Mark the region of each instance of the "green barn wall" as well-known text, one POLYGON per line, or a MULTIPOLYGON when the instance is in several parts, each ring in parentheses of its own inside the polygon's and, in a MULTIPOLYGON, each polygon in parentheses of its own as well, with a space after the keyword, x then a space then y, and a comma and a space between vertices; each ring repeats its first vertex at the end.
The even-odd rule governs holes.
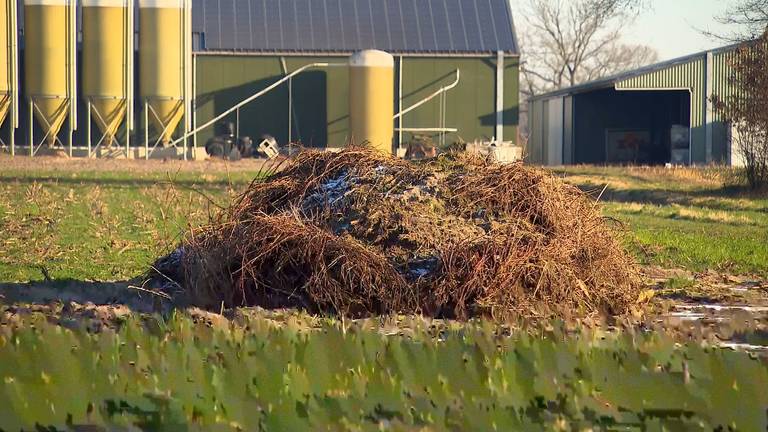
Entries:
MULTIPOLYGON (((496 58, 475 58, 403 57, 403 107, 406 108, 443 86, 452 83, 456 68, 461 69, 461 80, 458 86, 447 93, 446 126, 460 129, 456 134, 449 134, 446 140, 450 143, 461 140, 488 139, 494 136, 496 58)), ((306 146, 326 147, 341 147, 347 142, 349 122, 348 101, 348 72, 346 66, 311 70, 293 78, 294 117, 292 137, 295 142, 299 137, 306 146)), ((277 81, 284 75, 280 56, 196 55, 197 124, 200 125, 242 100, 277 81)), ((283 143, 288 141, 288 85, 281 85, 273 91, 242 108, 240 112, 240 134, 257 138, 268 132, 283 143)), ((519 63, 516 57, 505 58, 504 114, 505 140, 517 142, 517 129, 519 113, 519 63)), ((404 127, 433 128, 439 125, 439 96, 406 115, 403 122, 404 127)), ((289 71, 314 62, 345 63, 347 57, 285 57, 286 65, 289 71)), ((214 133, 210 128, 198 134, 198 145, 202 146, 214 133)), ((411 138, 410 134, 404 134, 404 142, 411 138)), ((235 121, 234 114, 229 119, 235 121)))
POLYGON ((520 70, 519 57, 505 59, 504 83, 504 109, 503 113, 504 135, 504 140, 513 142, 517 145, 520 143, 518 133, 519 135, 520 102, 519 72, 520 70))
MULTIPOLYGON (((196 103, 197 124, 201 125, 240 101, 280 80, 284 75, 280 56, 247 56, 197 55, 196 103)), ((348 114, 346 90, 347 72, 345 67, 311 69, 297 76, 292 80, 294 116, 292 138, 297 141, 300 137, 304 145, 324 147, 330 139, 336 142, 339 130, 345 133, 348 114)), ((256 139, 264 134, 274 135, 282 144, 288 141, 289 110, 288 97, 289 89, 287 82, 240 109, 240 133, 256 139)), ((285 63, 289 71, 314 62, 343 63, 347 58, 313 57, 288 58, 285 63)), ((213 134, 213 129, 209 128, 198 134, 198 145, 203 145, 213 134)), ((234 114, 227 119, 235 122, 234 114)))
MULTIPOLYGON (((441 87, 449 85, 455 80, 455 70, 460 69, 460 80, 458 85, 446 93, 446 128, 457 128, 459 132, 447 134, 447 142, 472 141, 476 139, 489 140, 495 135, 495 102, 496 58, 415 58, 405 57, 403 61, 403 108, 407 108, 428 96, 441 87)), ((517 58, 509 58, 505 60, 504 87, 504 102, 503 119, 505 140, 517 142, 517 130, 519 114, 519 66, 517 58)), ((437 128, 440 124, 440 98, 438 97, 404 116, 403 127, 410 128, 437 128)), ((410 138, 411 134, 405 133, 403 139, 407 142, 410 138)))

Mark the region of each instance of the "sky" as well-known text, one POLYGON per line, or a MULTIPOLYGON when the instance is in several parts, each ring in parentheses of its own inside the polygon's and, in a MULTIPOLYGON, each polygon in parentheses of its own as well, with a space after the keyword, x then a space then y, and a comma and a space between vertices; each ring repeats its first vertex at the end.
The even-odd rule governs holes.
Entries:
POLYGON ((712 38, 702 34, 702 30, 710 31, 716 33, 727 33, 729 29, 716 21, 715 17, 721 14, 732 0, 652 0, 649 10, 641 15, 635 24, 629 28, 623 35, 627 42, 646 44, 658 50, 660 61, 695 53, 727 44, 726 42, 712 38))
MULTIPOLYGON (((709 31, 718 34, 728 34, 731 29, 717 22, 715 18, 723 13, 729 4, 739 0, 649 0, 649 8, 639 17, 635 23, 624 30, 623 37, 627 43, 648 45, 656 49, 662 61, 695 53, 728 44, 726 42, 705 35, 702 31, 709 31)), ((519 9, 525 0, 510 0, 514 13, 521 13, 519 9)), ((524 20, 519 17, 515 20, 519 26, 524 25, 524 20)))

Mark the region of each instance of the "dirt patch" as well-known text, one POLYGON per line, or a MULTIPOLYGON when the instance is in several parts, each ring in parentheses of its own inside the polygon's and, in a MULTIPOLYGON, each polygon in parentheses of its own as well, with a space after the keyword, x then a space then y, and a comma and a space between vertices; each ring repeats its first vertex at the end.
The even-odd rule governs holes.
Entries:
POLYGON ((157 282, 168 288, 181 287, 190 303, 210 310, 255 305, 270 308, 298 307, 314 312, 358 316, 393 313, 418 313, 440 317, 539 315, 556 312, 621 314, 628 311, 637 299, 640 281, 634 262, 620 246, 593 199, 548 173, 519 163, 500 165, 472 156, 448 155, 418 165, 356 147, 337 153, 309 151, 299 154, 268 180, 254 183, 234 203, 206 226, 190 231, 175 252, 155 263, 157 282))
POLYGON ((735 275, 713 271, 693 272, 681 269, 665 269, 657 267, 644 267, 642 272, 649 288, 655 291, 655 295, 659 300, 691 305, 709 305, 713 304, 734 305, 768 306, 768 281, 755 275, 735 275))

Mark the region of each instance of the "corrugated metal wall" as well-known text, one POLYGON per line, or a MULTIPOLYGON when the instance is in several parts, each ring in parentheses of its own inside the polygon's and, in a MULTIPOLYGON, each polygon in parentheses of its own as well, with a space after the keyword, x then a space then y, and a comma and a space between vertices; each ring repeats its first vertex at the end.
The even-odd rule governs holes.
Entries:
POLYGON ((564 109, 563 97, 550 99, 548 107, 548 134, 546 150, 547 156, 547 165, 552 166, 562 165, 563 161, 564 115, 564 109))
POLYGON ((544 150, 546 146, 548 134, 548 127, 545 113, 548 109, 548 105, 545 100, 535 100, 529 103, 529 110, 528 114, 529 126, 529 137, 525 151, 526 159, 529 163, 536 164, 545 164, 546 162, 544 150))
MULTIPOLYGON (((678 89, 690 91, 691 156, 694 163, 726 163, 730 158, 729 127, 721 114, 708 102, 712 96, 727 98, 735 96, 737 89, 732 85, 733 71, 731 65, 738 53, 736 46, 726 48, 681 59, 679 63, 673 64, 658 70, 634 76, 615 82, 616 90, 630 91, 641 90, 667 90, 678 89), (711 143, 708 149, 708 135, 711 143), (710 89, 707 83, 708 78, 710 89)), ((530 132, 528 147, 529 160, 536 163, 546 163, 548 127, 545 114, 541 112, 547 100, 536 100, 530 104, 529 128, 530 132)), ((567 126, 567 117, 563 141, 568 145, 568 137, 578 125, 567 126)), ((586 94, 596 90, 581 90, 581 94, 586 94)), ((568 160, 568 148, 563 159, 568 160)), ((573 142, 573 146, 585 144, 573 142)), ((578 107, 573 106, 571 110, 576 111, 578 107)))
MULTIPOLYGON (((447 135, 446 142, 487 140, 494 136, 496 58, 403 57, 403 109, 411 105, 454 80, 454 71, 458 68, 461 72, 461 83, 446 94, 446 127, 457 128, 459 132, 447 135)), ((345 66, 302 73, 293 80, 293 96, 295 116, 292 122, 292 139, 300 137, 305 145, 338 147, 345 144, 348 136, 348 72, 345 66)), ((245 98, 283 77, 280 56, 197 55, 197 124, 201 124, 245 98)), ((284 85, 241 109, 240 134, 256 137, 268 132, 284 144, 288 138, 288 87, 284 85)), ((517 130, 519 114, 519 60, 515 57, 505 58, 504 87, 504 110, 505 140, 517 142, 517 130)), ((403 126, 414 128, 434 128, 439 126, 439 97, 405 115, 403 126)), ((348 60, 344 57, 313 57, 293 56, 285 58, 288 71, 316 61, 344 63, 348 60)), ((209 129, 198 134, 198 145, 202 145, 214 132, 209 129)), ((404 142, 410 140, 412 134, 404 133, 404 142)))
POLYGON ((535 100, 529 104, 529 139, 525 150, 527 162, 535 164, 554 166, 573 163, 573 97, 557 97, 546 100, 535 100))
POLYGON ((706 78, 706 55, 686 63, 677 65, 616 83, 616 90, 661 89, 691 89, 691 153, 692 161, 696 163, 706 163, 706 131, 705 127, 706 109, 706 90, 705 86, 706 78))
MULTIPOLYGON (((737 95, 737 89, 732 83, 733 69, 731 65, 738 55, 738 50, 732 50, 714 54, 713 57, 713 85, 712 94, 717 96, 722 99, 727 99, 737 95)), ((723 120, 721 113, 714 111, 714 118, 717 122, 723 120)))
POLYGON ((707 100, 715 95, 724 98, 734 96, 736 91, 731 82, 733 72, 731 63, 737 54, 735 49, 712 53, 709 72, 707 68, 708 62, 706 53, 688 62, 619 82, 615 85, 618 90, 688 88, 691 92, 691 132, 692 158, 694 163, 715 162, 725 162, 728 156, 728 131, 721 114, 709 104, 709 123, 711 128, 712 140, 711 154, 707 155, 707 100), (706 79, 710 79, 711 88, 707 88, 706 79))

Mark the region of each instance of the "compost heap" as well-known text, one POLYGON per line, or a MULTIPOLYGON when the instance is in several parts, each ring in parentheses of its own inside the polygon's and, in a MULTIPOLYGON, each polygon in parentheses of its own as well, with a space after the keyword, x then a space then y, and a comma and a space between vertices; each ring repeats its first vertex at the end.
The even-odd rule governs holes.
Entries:
POLYGON ((418 313, 438 317, 534 315, 562 312, 624 314, 638 297, 639 279, 636 266, 617 241, 614 230, 606 224, 595 201, 576 188, 542 170, 518 163, 504 165, 466 154, 443 155, 429 162, 413 163, 361 148, 350 148, 338 153, 305 150, 265 180, 256 181, 209 225, 190 231, 175 252, 156 263, 155 269, 176 282, 191 304, 217 310, 223 306, 299 307, 311 312, 359 316, 394 313, 418 313))

